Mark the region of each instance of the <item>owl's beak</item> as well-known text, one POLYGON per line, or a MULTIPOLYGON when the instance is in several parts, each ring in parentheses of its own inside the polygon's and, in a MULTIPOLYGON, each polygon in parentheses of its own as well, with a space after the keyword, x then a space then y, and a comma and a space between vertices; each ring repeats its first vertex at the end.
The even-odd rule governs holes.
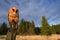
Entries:
POLYGON ((17 13, 14 12, 13 14, 15 15, 17 13))

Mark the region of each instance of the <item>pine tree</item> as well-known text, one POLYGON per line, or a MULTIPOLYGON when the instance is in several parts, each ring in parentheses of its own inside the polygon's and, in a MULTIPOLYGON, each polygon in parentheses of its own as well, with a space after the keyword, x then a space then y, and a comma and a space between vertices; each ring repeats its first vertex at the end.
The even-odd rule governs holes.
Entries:
POLYGON ((8 34, 7 33, 8 29, 6 24, 5 23, 4 21, 2 25, 1 26, 1 30, 0 28, 1 34, 2 35, 8 34))
POLYGON ((33 19, 31 24, 32 26, 32 34, 35 34, 35 30, 34 32, 35 26, 33 19))
POLYGON ((51 29, 51 33, 54 34, 56 34, 56 25, 52 25, 51 29))
POLYGON ((34 35, 36 33, 34 32, 35 26, 34 21, 31 21, 33 22, 28 21, 28 31, 29 35, 34 35))
POLYGON ((56 24, 58 25, 52 25, 52 34, 60 34, 60 24, 56 24))
POLYGON ((22 34, 21 35, 25 33, 26 31, 26 26, 25 28, 26 22, 25 23, 24 19, 22 19, 18 27, 18 34, 22 34))
POLYGON ((50 33, 50 26, 47 21, 45 17, 46 16, 42 16, 42 27, 40 27, 41 31, 40 29, 42 35, 49 35, 50 33))

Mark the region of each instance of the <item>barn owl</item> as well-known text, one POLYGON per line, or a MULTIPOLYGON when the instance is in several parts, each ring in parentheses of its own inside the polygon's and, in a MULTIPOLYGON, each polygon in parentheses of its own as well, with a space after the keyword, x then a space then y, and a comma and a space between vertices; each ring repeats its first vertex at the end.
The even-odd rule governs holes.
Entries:
POLYGON ((15 7, 13 7, 9 9, 8 17, 8 21, 10 25, 10 28, 13 28, 11 29, 16 28, 17 25, 19 20, 19 12, 17 8, 15 7))

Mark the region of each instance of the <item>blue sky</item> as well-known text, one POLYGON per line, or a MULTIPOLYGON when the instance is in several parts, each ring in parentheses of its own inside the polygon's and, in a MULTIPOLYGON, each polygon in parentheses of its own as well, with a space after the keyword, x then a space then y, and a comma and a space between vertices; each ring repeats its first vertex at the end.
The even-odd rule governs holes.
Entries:
POLYGON ((35 24, 35 26, 40 26, 41 24, 42 16, 45 16, 47 20, 50 25, 57 24, 59 24, 60 22, 60 0, 0 0, 0 24, 3 24, 1 23, 6 22, 8 26, 8 20, 7 19, 9 8, 15 6, 19 9, 19 17, 20 19, 24 18, 24 20, 30 20, 30 21, 34 20, 35 24))

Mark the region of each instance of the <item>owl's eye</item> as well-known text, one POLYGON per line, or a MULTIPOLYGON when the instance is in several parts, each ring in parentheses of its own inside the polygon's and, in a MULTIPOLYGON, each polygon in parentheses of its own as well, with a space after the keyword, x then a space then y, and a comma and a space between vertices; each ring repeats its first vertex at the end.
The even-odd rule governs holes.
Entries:
POLYGON ((12 9, 13 11, 14 13, 14 9, 12 9))
POLYGON ((16 14, 18 11, 19 10, 16 10, 16 14))

